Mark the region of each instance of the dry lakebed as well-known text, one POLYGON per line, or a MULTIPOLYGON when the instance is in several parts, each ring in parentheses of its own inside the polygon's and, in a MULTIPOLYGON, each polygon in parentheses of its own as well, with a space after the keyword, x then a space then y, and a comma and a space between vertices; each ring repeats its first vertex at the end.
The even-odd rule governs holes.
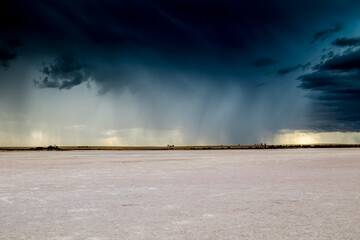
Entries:
POLYGON ((347 149, 296 149, 274 150, 216 150, 102 151, 28 151, 0 152, 0 240, 18 239, 35 239, 64 240, 79 239, 98 240, 129 239, 291 239, 360 239, 360 149, 351 148, 347 149))

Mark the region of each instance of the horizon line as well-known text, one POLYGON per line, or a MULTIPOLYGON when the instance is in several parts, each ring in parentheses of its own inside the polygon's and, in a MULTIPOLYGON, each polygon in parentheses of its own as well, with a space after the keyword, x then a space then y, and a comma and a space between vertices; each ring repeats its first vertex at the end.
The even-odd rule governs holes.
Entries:
POLYGON ((316 144, 269 144, 235 145, 182 145, 174 146, 176 145, 158 146, 107 146, 85 145, 70 145, 59 146, 55 145, 43 146, 6 146, 0 147, 0 151, 31 151, 56 150, 60 151, 83 150, 215 150, 238 149, 283 149, 306 148, 355 148, 359 147, 360 149, 360 144, 324 143, 318 143, 316 144))

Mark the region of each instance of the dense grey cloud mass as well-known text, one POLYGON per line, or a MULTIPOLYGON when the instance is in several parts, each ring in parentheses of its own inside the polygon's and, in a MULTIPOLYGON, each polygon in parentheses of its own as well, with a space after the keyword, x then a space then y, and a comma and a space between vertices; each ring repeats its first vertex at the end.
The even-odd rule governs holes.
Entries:
POLYGON ((356 110, 360 108, 360 50, 356 50, 349 53, 338 55, 317 66, 317 70, 311 73, 300 76, 301 83, 299 87, 310 90, 314 93, 312 96, 318 103, 317 107, 317 115, 314 115, 316 127, 323 130, 327 130, 360 131, 360 112, 356 110), (326 119, 326 124, 322 123, 326 119))
POLYGON ((336 46, 342 47, 355 46, 359 46, 360 44, 360 37, 356 37, 350 38, 342 37, 344 38, 339 38, 333 41, 332 44, 336 46))
MULTIPOLYGON (((111 104, 113 111, 108 111, 109 118, 113 118, 113 133, 125 128, 134 129, 148 128, 155 132, 178 130, 195 142, 218 143, 253 143, 260 140, 265 133, 273 134, 282 129, 328 130, 335 129, 341 131, 355 130, 359 129, 358 114, 352 110, 358 103, 358 35, 358 17, 360 13, 360 2, 356 0, 305 0, 299 1, 265 0, 245 1, 144 0, 134 1, 96 0, 91 1, 15 0, 0 2, 0 65, 0 95, 6 96, 22 94, 44 98, 40 105, 52 104, 46 101, 46 94, 50 92, 55 96, 66 96, 75 102, 87 94, 77 95, 83 85, 89 85, 88 91, 97 91, 96 102, 113 97, 111 104), (132 108, 118 110, 118 102, 132 108), (122 120, 126 115, 137 116, 132 119, 122 120), (22 46, 15 42, 8 39, 20 39, 22 46), (126 93, 131 96, 123 100, 126 93)), ((9 115, 16 113, 15 108, 7 107, 9 115)), ((84 114, 76 112, 72 116, 84 114)), ((43 108, 33 105, 28 107, 43 108)), ((79 121, 74 126, 83 124, 79 121)), ((10 100, 2 103, 10 104, 10 100)))
POLYGON ((78 62, 74 56, 70 55, 65 55, 55 59, 53 62, 46 64, 40 71, 44 75, 42 79, 38 81, 34 80, 35 87, 44 88, 48 88, 67 89, 71 89, 71 88, 89 80, 90 78, 90 71, 87 66, 78 62))
POLYGON ((360 50, 356 50, 346 54, 338 56, 333 57, 333 58, 328 60, 323 64, 319 67, 321 70, 336 70, 340 71, 345 72, 353 70, 360 70, 360 50))

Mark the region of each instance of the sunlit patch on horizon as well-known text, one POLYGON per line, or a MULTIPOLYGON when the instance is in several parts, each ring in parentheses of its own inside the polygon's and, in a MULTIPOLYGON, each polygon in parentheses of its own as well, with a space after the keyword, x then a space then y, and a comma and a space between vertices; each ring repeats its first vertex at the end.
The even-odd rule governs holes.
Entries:
POLYGON ((273 144, 342 144, 356 144, 360 143, 360 132, 314 132, 298 130, 290 130, 287 129, 279 131, 276 135, 275 133, 274 137, 269 141, 273 144))

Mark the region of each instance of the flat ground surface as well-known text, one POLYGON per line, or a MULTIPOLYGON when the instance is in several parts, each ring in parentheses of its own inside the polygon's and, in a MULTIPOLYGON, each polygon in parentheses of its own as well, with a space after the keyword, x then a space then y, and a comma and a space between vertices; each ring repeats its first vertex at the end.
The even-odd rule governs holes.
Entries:
POLYGON ((196 151, 72 151, 64 152, 0 152, 0 239, 63 239, 110 239, 293 239, 360 239, 360 149, 299 149, 295 150, 230 150, 196 151))

